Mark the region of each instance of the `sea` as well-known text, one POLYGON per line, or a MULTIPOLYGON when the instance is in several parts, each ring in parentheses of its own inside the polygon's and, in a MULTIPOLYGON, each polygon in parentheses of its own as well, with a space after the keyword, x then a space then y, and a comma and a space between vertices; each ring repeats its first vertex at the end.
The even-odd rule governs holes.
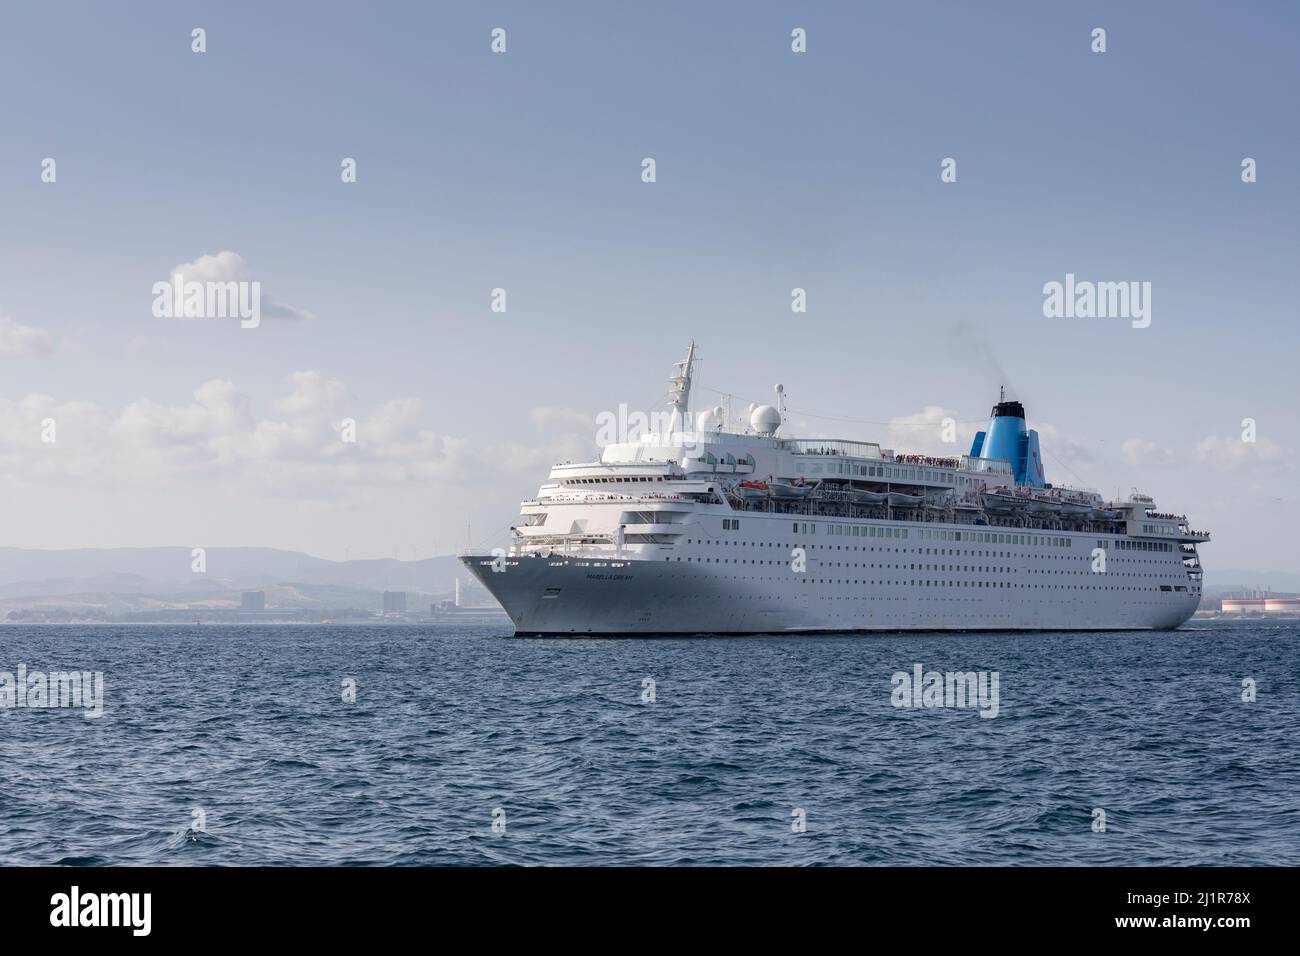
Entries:
POLYGON ((1174 633, 902 634, 720 638, 522 639, 506 625, 0 625, 0 704, 11 674, 9 705, 0 707, 0 864, 240 866, 353 865, 1298 865, 1300 858, 1300 621, 1192 621, 1174 633), (20 665, 28 675, 87 673, 82 706, 16 706, 20 665), (984 697, 957 693, 977 684, 947 674, 982 676, 984 697), (93 687, 103 689, 99 716, 87 704, 93 687))

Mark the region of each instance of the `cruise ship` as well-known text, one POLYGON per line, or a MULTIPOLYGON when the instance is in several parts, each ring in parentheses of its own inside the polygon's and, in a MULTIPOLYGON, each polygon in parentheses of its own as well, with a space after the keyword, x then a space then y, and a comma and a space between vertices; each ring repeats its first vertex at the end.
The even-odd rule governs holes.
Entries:
POLYGON ((1135 492, 1123 501, 1046 481, 1037 432, 1027 428, 1023 404, 1001 397, 967 455, 940 457, 901 453, 872 442, 785 437, 785 391, 776 385, 774 404, 751 405, 747 420, 735 426, 721 407, 692 415, 690 401, 696 349, 676 364, 660 426, 606 445, 592 462, 556 464, 534 498, 523 501, 507 547, 460 555, 463 563, 500 603, 521 636, 753 634, 895 631, 1173 630, 1191 617, 1200 602, 1202 573, 1197 548, 1210 534, 1191 529, 1185 516, 1158 510, 1152 497, 1135 492))

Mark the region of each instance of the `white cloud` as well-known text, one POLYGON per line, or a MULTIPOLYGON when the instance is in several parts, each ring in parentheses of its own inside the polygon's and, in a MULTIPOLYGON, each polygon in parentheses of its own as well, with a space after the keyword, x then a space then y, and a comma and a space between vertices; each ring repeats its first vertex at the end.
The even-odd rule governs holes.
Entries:
POLYGON ((328 379, 318 371, 301 371, 288 376, 293 389, 291 394, 277 402, 277 407, 288 415, 305 415, 315 413, 338 413, 350 403, 352 397, 341 381, 328 379))
POLYGON ((437 432, 430 426, 439 419, 416 398, 395 398, 368 409, 360 406, 344 384, 314 370, 289 375, 287 393, 273 403, 274 415, 260 416, 249 398, 232 382, 214 378, 196 388, 190 401, 172 405, 141 398, 115 410, 88 402, 61 402, 48 395, 32 394, 16 401, 0 400, 0 473, 13 482, 94 482, 97 487, 193 488, 199 496, 215 482, 240 494, 332 499, 398 486, 428 488, 435 483, 475 486, 476 492, 507 484, 513 490, 535 483, 548 465, 573 454, 576 446, 567 436, 539 443, 538 447, 492 446, 437 432), (58 438, 52 445, 41 441, 42 422, 54 419, 58 438), (344 418, 354 419, 356 443, 342 441, 341 425, 344 418))
POLYGON ((1229 472, 1277 472, 1286 470, 1290 456, 1287 450, 1269 438, 1260 438, 1254 442, 1243 441, 1239 438, 1225 438, 1211 435, 1201 440, 1196 447, 1196 454, 1199 460, 1220 471, 1229 472))
POLYGON ((940 406, 930 405, 913 414, 890 418, 886 434, 880 441, 883 447, 891 448, 901 454, 927 454, 940 457, 956 457, 969 452, 974 436, 983 425, 962 422, 956 414, 940 406), (949 419, 952 423, 950 436, 955 439, 950 442, 943 441, 946 432, 945 423, 949 419))
POLYGON ((315 315, 309 311, 278 300, 269 295, 263 294, 262 313, 265 318, 295 321, 309 321, 315 319, 315 315))
POLYGON ((0 355, 10 355, 24 357, 46 357, 54 351, 54 339, 48 332, 34 327, 21 325, 9 316, 0 315, 0 355))
MULTIPOLYGON (((170 271, 169 281, 174 281, 177 276, 183 277, 183 282, 220 282, 261 280, 250 274, 242 256, 230 250, 224 250, 214 254, 205 254, 193 261, 179 264, 170 271)), ((261 313, 263 317, 287 320, 310 320, 316 318, 311 312, 288 303, 277 300, 267 293, 262 282, 261 299, 261 313)), ((183 318, 183 310, 173 309, 176 317, 183 318)))
POLYGON ((1132 466, 1151 467, 1167 467, 1177 464, 1178 455, 1171 449, 1145 439, 1137 438, 1131 438, 1124 441, 1120 447, 1125 460, 1132 466))
POLYGON ((207 282, 211 281, 218 282, 239 280, 247 278, 242 257, 233 251, 224 250, 214 255, 206 254, 193 261, 177 265, 171 271, 171 278, 180 275, 187 281, 207 282))

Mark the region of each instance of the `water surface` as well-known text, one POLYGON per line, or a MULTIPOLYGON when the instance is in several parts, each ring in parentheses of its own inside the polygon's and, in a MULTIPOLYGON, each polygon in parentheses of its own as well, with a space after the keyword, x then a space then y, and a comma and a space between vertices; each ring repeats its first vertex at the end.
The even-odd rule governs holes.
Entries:
POLYGON ((87 720, 76 710, 0 710, 0 863, 268 865, 323 864, 1300 864, 1300 694, 1300 623, 1191 623, 1175 633, 904 635, 625 640, 522 640, 494 626, 0 626, 0 668, 104 671, 105 716, 87 720), (927 669, 999 672, 999 715, 986 720, 974 709, 900 709, 891 705, 891 675, 920 663, 927 669), (1242 679, 1257 681, 1258 700, 1242 703, 1242 679), (356 680, 356 703, 341 700, 344 678, 356 680), (1106 811, 1106 833, 1092 832, 1095 807, 1106 811), (806 814, 806 833, 792 832, 796 808, 806 814), (642 702, 646 677, 654 681, 654 702, 642 702))

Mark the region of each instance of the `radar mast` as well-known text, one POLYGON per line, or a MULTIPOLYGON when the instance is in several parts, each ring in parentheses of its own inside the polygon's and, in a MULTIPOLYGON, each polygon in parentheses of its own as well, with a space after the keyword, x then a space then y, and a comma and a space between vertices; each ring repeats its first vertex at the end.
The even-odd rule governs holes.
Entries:
POLYGON ((687 426, 691 386, 696 347, 692 339, 685 359, 674 363, 675 374, 670 378, 669 406, 673 409, 669 431, 685 430, 687 426))

